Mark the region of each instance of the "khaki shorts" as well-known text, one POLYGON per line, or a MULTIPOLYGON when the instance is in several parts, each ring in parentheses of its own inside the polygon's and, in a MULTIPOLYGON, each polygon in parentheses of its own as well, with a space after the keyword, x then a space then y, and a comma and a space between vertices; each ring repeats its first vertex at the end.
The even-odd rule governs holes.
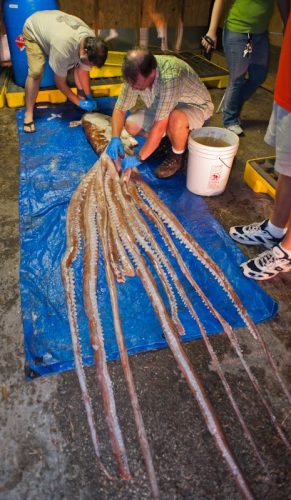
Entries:
MULTIPOLYGON (((187 116, 189 123, 189 130, 196 129, 203 127, 204 123, 210 118, 211 114, 208 108, 207 111, 185 104, 181 104, 176 105, 175 109, 179 109, 183 111, 187 116)), ((127 119, 130 123, 134 123, 146 132, 149 132, 153 124, 155 116, 151 114, 150 110, 146 108, 147 109, 140 109, 130 115, 127 119)))
POLYGON ((274 102, 273 109, 266 134, 264 139, 266 143, 276 148, 276 158, 274 168, 279 173, 291 177, 291 144, 290 140, 291 128, 291 113, 274 102))
POLYGON ((43 71, 46 60, 46 57, 44 53, 37 43, 33 39, 26 28, 24 28, 23 33, 26 50, 28 65, 28 75, 35 79, 41 78, 43 71))

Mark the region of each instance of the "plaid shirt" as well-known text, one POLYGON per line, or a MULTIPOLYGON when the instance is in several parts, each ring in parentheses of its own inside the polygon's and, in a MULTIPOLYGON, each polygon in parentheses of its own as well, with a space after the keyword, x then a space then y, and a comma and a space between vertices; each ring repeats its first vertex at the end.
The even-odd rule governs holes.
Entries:
POLYGON ((212 115, 213 110, 213 106, 209 92, 194 70, 185 62, 174 56, 155 56, 157 63, 157 73, 152 87, 144 90, 133 89, 128 83, 124 83, 117 101, 115 107, 122 111, 126 111, 134 107, 139 96, 145 105, 150 110, 154 117, 154 121, 158 121, 168 117, 171 112, 178 104, 186 104, 198 108, 203 109, 206 115, 206 119, 212 115))

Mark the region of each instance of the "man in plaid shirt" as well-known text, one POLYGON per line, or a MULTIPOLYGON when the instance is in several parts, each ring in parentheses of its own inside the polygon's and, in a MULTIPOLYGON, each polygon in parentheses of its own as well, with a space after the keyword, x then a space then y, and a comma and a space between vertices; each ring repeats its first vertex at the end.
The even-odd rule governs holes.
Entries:
POLYGON ((123 63, 123 75, 125 82, 115 106, 112 117, 112 138, 107 148, 107 153, 113 160, 117 160, 119 156, 123 157, 121 164, 123 169, 131 168, 138 165, 150 156, 159 157, 167 152, 165 160, 156 170, 156 175, 161 178, 170 177, 182 168, 184 155, 190 130, 202 127, 206 120, 210 118, 213 112, 213 105, 209 92, 193 69, 185 62, 173 56, 160 55, 154 56, 150 51, 138 48, 128 52, 123 63), (138 155, 124 158, 124 151, 120 136, 124 124, 129 133, 133 135, 141 134, 147 138, 138 155), (135 109, 126 120, 126 111, 135 109))

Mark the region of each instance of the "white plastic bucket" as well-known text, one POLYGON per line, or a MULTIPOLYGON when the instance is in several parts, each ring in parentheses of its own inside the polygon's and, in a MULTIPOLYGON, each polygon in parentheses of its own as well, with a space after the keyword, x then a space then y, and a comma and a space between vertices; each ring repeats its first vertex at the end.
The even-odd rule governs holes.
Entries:
POLYGON ((192 130, 189 136, 188 145, 189 152, 187 170, 187 188, 193 193, 204 196, 212 196, 221 194, 225 189, 230 173, 234 158, 237 152, 239 144, 239 139, 236 134, 228 130, 217 127, 204 127, 200 129, 192 130))

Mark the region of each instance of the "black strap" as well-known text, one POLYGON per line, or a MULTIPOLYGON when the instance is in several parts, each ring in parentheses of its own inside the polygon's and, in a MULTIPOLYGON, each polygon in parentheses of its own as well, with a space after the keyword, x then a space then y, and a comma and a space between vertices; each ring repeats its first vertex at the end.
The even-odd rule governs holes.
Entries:
POLYGON ((210 36, 206 35, 205 35, 201 38, 205 40, 206 40, 207 43, 211 45, 211 47, 214 47, 214 41, 210 36))

